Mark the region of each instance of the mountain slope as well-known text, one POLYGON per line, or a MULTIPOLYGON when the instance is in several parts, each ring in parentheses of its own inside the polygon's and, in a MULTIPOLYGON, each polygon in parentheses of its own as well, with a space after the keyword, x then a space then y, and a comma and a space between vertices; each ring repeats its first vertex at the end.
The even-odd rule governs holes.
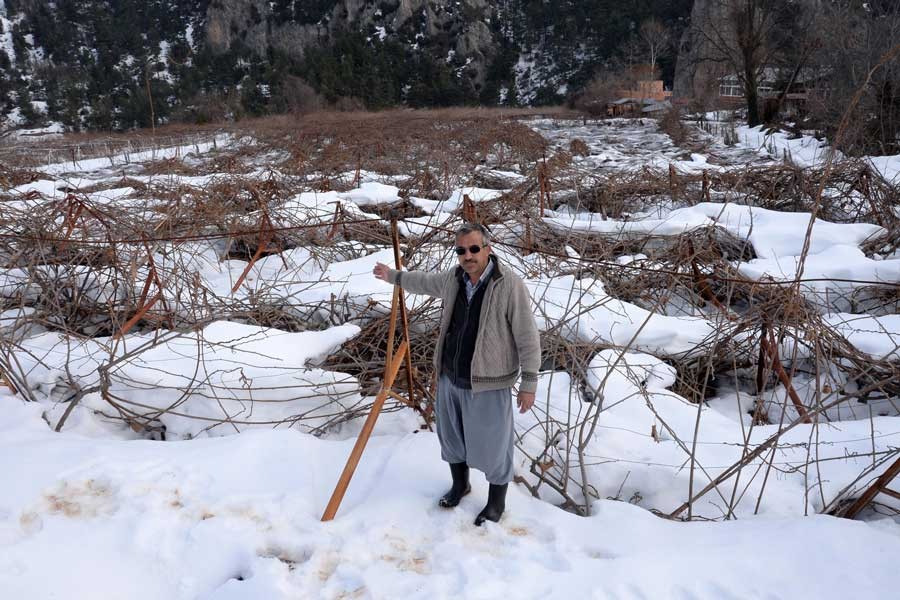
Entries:
POLYGON ((616 52, 645 18, 653 15, 678 28, 690 10, 691 1, 640 0, 628 6, 609 0, 564 1, 522 0, 436 2, 429 0, 53 0, 0 0, 0 90, 3 100, 0 112, 15 124, 32 124, 54 119, 74 129, 128 128, 175 120, 197 121, 285 111, 295 106, 309 85, 328 103, 347 98, 370 109, 392 105, 429 106, 464 104, 557 104, 584 85, 596 68, 616 52))

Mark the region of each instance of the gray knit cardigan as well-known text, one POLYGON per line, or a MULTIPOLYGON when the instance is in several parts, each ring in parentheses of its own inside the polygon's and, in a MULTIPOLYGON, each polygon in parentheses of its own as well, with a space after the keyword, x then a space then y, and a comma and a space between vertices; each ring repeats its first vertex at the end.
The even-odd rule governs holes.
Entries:
MULTIPOLYGON (((515 384, 521 367, 520 391, 535 392, 537 385, 537 375, 541 358, 539 333, 533 316, 531 300, 523 281, 493 257, 494 267, 485 291, 471 368, 471 383, 473 392, 510 388, 515 384)), ((443 344, 451 319, 459 284, 456 268, 441 272, 403 271, 390 270, 388 281, 416 294, 424 294, 442 299, 443 307, 439 334, 434 357, 435 370, 440 371, 443 344)))

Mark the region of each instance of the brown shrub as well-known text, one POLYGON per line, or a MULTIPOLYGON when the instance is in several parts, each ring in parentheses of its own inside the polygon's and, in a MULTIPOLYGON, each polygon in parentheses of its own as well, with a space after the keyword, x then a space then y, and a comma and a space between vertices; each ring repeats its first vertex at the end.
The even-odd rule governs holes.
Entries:
POLYGON ((689 130, 684 124, 681 119, 681 111, 676 107, 672 107, 663 114, 658 120, 658 125, 661 131, 669 135, 675 145, 681 146, 688 140, 689 134, 689 130))
POLYGON ((326 106, 325 100, 302 78, 288 74, 282 81, 274 95, 273 102, 276 108, 282 112, 297 114, 304 114, 320 110, 326 106))
POLYGON ((587 156, 590 154, 590 150, 587 144, 583 140, 576 138, 571 141, 569 149, 570 153, 575 156, 587 156))

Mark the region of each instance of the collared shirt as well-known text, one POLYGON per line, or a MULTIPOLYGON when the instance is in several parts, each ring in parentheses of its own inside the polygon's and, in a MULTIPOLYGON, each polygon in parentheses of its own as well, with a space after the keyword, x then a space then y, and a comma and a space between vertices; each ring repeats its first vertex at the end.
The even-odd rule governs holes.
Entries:
POLYGON ((471 302, 474 295, 480 286, 484 284, 488 279, 493 269, 493 261, 488 259, 488 264, 477 282, 473 284, 468 274, 464 275, 467 302, 471 302))

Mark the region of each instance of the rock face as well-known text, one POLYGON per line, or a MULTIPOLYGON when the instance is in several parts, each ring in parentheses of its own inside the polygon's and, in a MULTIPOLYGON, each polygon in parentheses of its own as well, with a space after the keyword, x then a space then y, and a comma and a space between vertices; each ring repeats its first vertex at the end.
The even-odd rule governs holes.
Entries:
POLYGON ((215 0, 207 7, 206 22, 206 45, 215 52, 225 52, 238 42, 261 56, 270 46, 294 55, 301 54, 304 46, 315 39, 317 26, 313 25, 302 26, 292 22, 286 22, 274 28, 272 26, 273 15, 270 2, 258 0, 215 0))
POLYGON ((691 27, 686 28, 681 36, 673 86, 673 92, 676 97, 696 99, 710 97, 716 90, 711 89, 717 87, 717 78, 723 74, 721 65, 702 60, 711 54, 710 44, 701 31, 705 23, 713 22, 723 10, 723 2, 719 0, 694 0, 690 19, 691 27))
POLYGON ((491 4, 485 0, 463 0, 451 3, 443 3, 430 0, 401 0, 378 2, 363 0, 339 0, 335 2, 303 2, 318 6, 318 11, 307 10, 300 15, 303 19, 297 20, 297 11, 282 12, 272 9, 276 3, 265 0, 212 0, 206 10, 206 42, 213 51, 223 52, 240 43, 262 57, 272 48, 295 58, 302 58, 305 48, 326 42, 339 30, 350 28, 366 31, 379 36, 392 36, 415 47, 420 39, 446 46, 446 50, 468 58, 474 82, 483 83, 486 70, 498 48, 488 24, 496 16, 491 4))
POLYGON ((692 0, 652 0, 634 5, 603 0, 249 0, 0 0, 0 99, 0 122, 32 127, 55 121, 73 129, 124 129, 180 120, 210 120, 297 110, 299 98, 312 105, 322 101, 378 108, 397 105, 428 107, 458 104, 513 105, 559 104, 577 94, 601 66, 618 53, 641 22, 653 15, 671 25, 684 22, 692 0))

